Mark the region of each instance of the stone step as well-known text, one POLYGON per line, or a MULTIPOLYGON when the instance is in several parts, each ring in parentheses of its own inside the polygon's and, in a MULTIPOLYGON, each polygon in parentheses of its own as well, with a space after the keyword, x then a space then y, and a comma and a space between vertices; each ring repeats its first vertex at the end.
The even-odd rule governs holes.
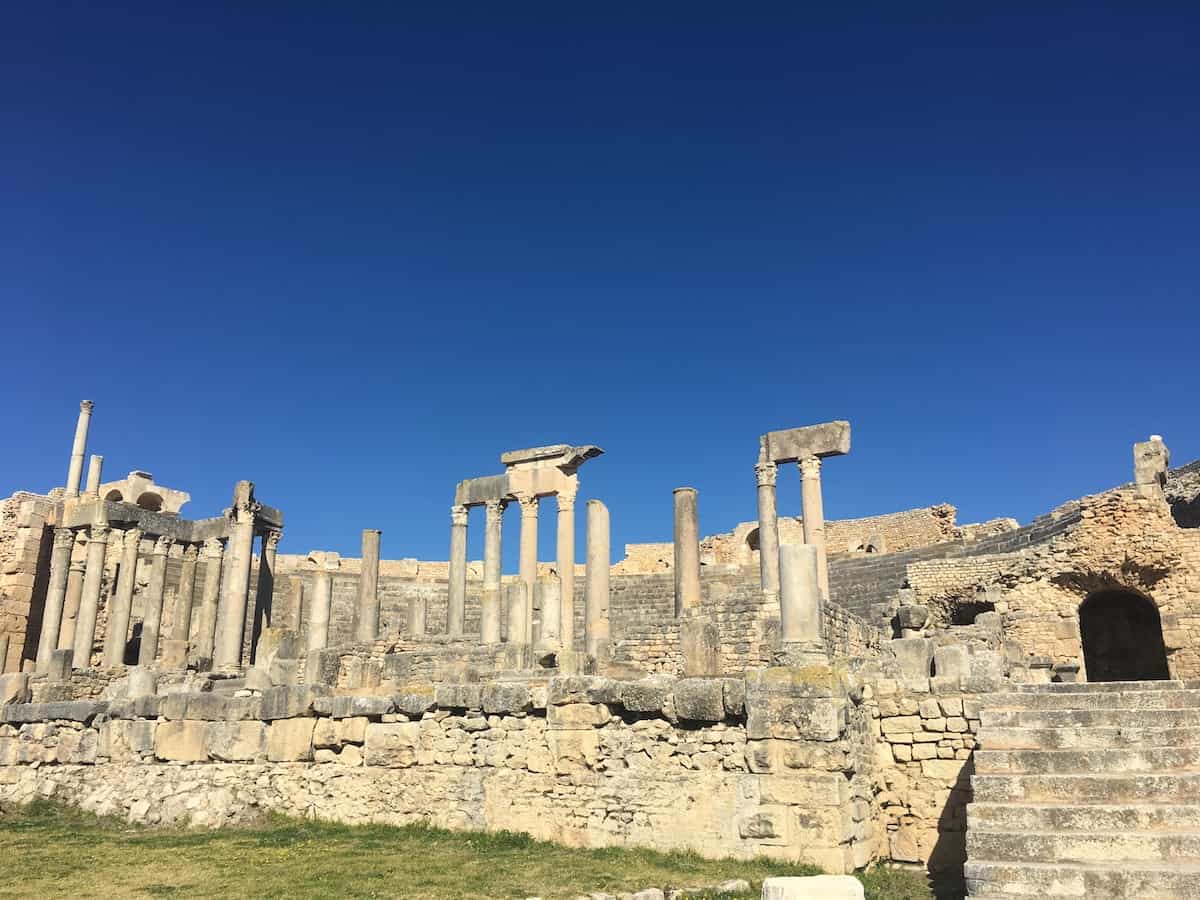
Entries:
POLYGON ((1114 749, 1134 747, 1200 747, 1200 726, 1173 727, 1083 726, 1065 724, 1059 727, 1033 727, 990 726, 982 728, 978 738, 979 746, 984 750, 1051 749, 1114 749))
POLYGON ((1179 680, 1146 680, 1142 681, 1106 682, 1090 682, 1016 685, 1011 691, 1015 693, 1043 693, 1056 694, 1079 693, 1101 693, 1146 690, 1157 690, 1180 689, 1200 686, 1200 682, 1179 680))
POLYGON ((1070 804, 975 802, 969 805, 967 811, 970 827, 988 831, 1118 831, 1139 830, 1162 831, 1200 831, 1200 803, 1177 803, 1170 797, 1162 797, 1163 803, 1098 804, 1070 804))
POLYGON ((968 860, 963 868, 970 897, 975 898, 994 895, 1005 898, 1028 897, 1083 898, 1090 900, 1178 900, 1200 896, 1200 863, 1115 863, 1109 864, 1019 863, 979 860, 968 860))
POLYGON ((1200 803, 1200 773, 1160 773, 1098 774, 978 774, 971 777, 975 802, 1104 803, 1121 804, 1159 801, 1167 799, 1174 803, 1200 803))
POLYGON ((1000 692, 987 696, 985 703, 987 709, 1049 710, 1162 709, 1189 709, 1200 708, 1200 689, 1191 688, 1186 689, 1059 693, 1037 692, 1000 692))
POLYGON ((1200 863, 1200 832, 1162 832, 1116 831, 1062 832, 1058 831, 1028 832, 986 831, 972 827, 967 834, 967 858, 1022 862, 1043 862, 1110 863, 1119 861, 1138 862, 1162 862, 1190 860, 1200 863))
POLYGON ((1200 708, 1186 708, 1163 710, 1121 709, 1083 710, 1007 710, 984 708, 981 713, 981 723, 984 730, 993 727, 1007 727, 1052 728, 1072 726, 1083 727, 1117 726, 1134 728, 1157 727, 1200 727, 1200 708))
POLYGON ((977 774, 1035 774, 1167 772, 1200 771, 1200 747, 1150 747, 1144 748, 1058 750, 979 750, 974 753, 974 769, 977 774))

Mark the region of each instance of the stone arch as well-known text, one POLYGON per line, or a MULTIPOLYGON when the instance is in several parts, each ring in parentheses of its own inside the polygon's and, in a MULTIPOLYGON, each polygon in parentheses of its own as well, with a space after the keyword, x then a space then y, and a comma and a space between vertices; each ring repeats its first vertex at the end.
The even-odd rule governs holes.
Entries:
POLYGON ((759 527, 754 527, 747 533, 745 541, 747 549, 752 552, 758 552, 760 548, 760 540, 759 527))
POLYGON ((119 490, 113 489, 106 494, 104 499, 107 501, 118 502, 123 502, 124 499, 122 494, 119 490))
POLYGON ((1112 681, 1159 680, 1170 678, 1159 612, 1153 601, 1139 593, 1122 588, 1107 588, 1091 593, 1079 607, 1080 632, 1087 680, 1095 682, 1112 681))
POLYGON ((157 493, 147 491, 139 496, 136 505, 149 511, 157 512, 161 510, 163 503, 163 498, 157 493))

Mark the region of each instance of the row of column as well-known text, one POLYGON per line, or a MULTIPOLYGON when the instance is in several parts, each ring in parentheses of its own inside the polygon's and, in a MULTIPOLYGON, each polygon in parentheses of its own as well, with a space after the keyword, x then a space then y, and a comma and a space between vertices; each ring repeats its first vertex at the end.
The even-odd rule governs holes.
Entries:
MULTIPOLYGON (((223 539, 210 539, 201 546, 188 543, 183 552, 175 618, 170 636, 161 634, 167 562, 174 538, 157 536, 151 554, 149 579, 145 595, 138 665, 150 665, 157 657, 163 640, 182 642, 174 657, 185 659, 193 615, 196 569, 200 556, 205 558, 206 576, 199 604, 198 637, 192 654, 198 661, 210 660, 216 668, 235 668, 241 665, 254 534, 253 521, 237 523, 227 560, 223 539)), ((35 667, 38 672, 46 672, 55 649, 72 649, 74 668, 88 668, 95 639, 105 558, 113 530, 105 524, 88 527, 86 559, 82 564, 71 561, 76 534, 74 529, 59 527, 54 530, 49 578, 35 667)), ((119 576, 110 605, 102 661, 107 668, 123 664, 129 632, 141 541, 145 535, 139 527, 123 531, 119 576)), ((264 535, 258 582, 259 607, 268 623, 279 531, 273 530, 264 535)))
MULTIPOLYGON (((777 599, 780 594, 780 551, 776 491, 777 463, 761 458, 755 466, 758 500, 760 572, 763 594, 777 599)), ((829 581, 820 475, 821 459, 814 456, 798 460, 801 477, 802 523, 804 544, 814 547, 817 553, 818 583, 822 597, 829 598, 829 581)))

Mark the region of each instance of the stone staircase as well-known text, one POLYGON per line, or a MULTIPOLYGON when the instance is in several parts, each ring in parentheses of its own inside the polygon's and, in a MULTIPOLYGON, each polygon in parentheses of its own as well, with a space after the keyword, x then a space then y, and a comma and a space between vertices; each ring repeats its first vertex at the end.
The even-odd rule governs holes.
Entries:
POLYGON ((978 750, 974 754, 973 801, 968 807, 966 882, 970 898, 1138 898, 1200 898, 1200 682, 1149 681, 1024 686, 988 697, 983 708, 978 750))

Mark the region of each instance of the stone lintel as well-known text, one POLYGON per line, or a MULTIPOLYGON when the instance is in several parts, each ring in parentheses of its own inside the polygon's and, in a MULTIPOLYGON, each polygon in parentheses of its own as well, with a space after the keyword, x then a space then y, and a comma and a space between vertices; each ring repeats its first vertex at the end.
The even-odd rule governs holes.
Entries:
POLYGON ((482 505, 491 500, 505 499, 510 492, 507 474, 492 475, 467 479, 459 482, 455 491, 455 504, 469 507, 482 505))
POLYGON ((535 468, 553 466, 572 472, 585 461, 603 454, 604 450, 594 445, 573 446, 565 444, 552 445, 509 451, 501 454, 501 462, 509 469, 535 468))
POLYGON ((821 458, 847 454, 850 450, 850 422, 843 420, 836 420, 831 422, 797 428, 768 432, 765 436, 768 457, 775 463, 788 463, 811 457, 821 458))

